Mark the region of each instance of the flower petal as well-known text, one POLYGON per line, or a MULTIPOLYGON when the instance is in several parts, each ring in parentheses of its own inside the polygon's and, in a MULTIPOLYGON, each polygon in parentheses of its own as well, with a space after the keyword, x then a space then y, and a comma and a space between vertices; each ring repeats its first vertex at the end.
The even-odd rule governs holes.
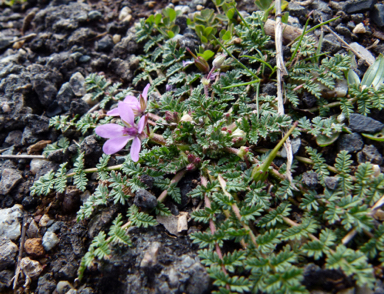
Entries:
POLYGON ((147 116, 145 115, 146 116, 142 116, 139 121, 138 126, 138 134, 141 134, 142 133, 145 126, 147 116))
POLYGON ((103 147, 103 151, 108 155, 114 154, 124 148, 129 141, 130 140, 133 138, 129 136, 120 136, 122 137, 118 137, 112 138, 105 142, 104 146, 103 147))
POLYGON ((119 114, 122 120, 124 121, 132 127, 133 125, 134 127, 134 114, 131 107, 127 103, 121 102, 119 102, 118 105, 119 114))
POLYGON ((95 131, 98 136, 105 138, 110 138, 119 137, 123 136, 123 133, 124 127, 121 126, 116 124, 106 124, 104 125, 103 125, 96 127, 95 131))
POLYGON ((147 84, 142 93, 142 95, 145 101, 147 101, 147 97, 150 86, 150 84, 147 84))
POLYGON ((131 159, 135 162, 137 162, 139 159, 139 155, 141 148, 141 142, 139 138, 137 137, 136 136, 133 140, 130 151, 131 159))
POLYGON ((107 115, 112 116, 119 116, 118 108, 115 108, 107 112, 107 115))
POLYGON ((123 102, 126 103, 130 104, 134 104, 136 102, 137 104, 138 100, 135 96, 129 95, 127 95, 124 100, 123 102))

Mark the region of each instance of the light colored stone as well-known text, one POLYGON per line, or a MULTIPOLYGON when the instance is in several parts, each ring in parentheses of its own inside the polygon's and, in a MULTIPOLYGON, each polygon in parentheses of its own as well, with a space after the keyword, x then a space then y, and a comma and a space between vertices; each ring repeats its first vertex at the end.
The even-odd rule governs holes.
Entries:
POLYGON ((60 241, 56 234, 52 232, 47 231, 44 235, 43 237, 42 244, 45 250, 49 251, 56 246, 59 242, 60 241))
POLYGON ((92 99, 92 94, 88 93, 89 94, 86 94, 81 98, 84 102, 90 106, 94 106, 97 102, 97 101, 92 99))
POLYGON ((56 287, 56 289, 57 293, 61 294, 65 294, 68 293, 69 290, 73 289, 73 286, 67 281, 59 281, 56 287))
POLYGON ((6 237, 10 239, 11 240, 15 240, 20 236, 21 232, 21 223, 23 214, 22 205, 18 204, 16 204, 11 208, 1 209, 0 212, 0 236, 6 237))
POLYGON ((177 11, 181 11, 182 14, 186 14, 190 13, 190 7, 186 5, 179 5, 175 6, 174 10, 177 11))
POLYGON ((23 178, 19 172, 15 169, 9 168, 5 168, 2 173, 1 177, 0 186, 0 194, 5 195, 7 195, 12 189, 14 187, 20 182, 23 178))
POLYGON ((158 242, 153 242, 150 246, 145 253, 140 265, 141 268, 150 267, 156 265, 157 261, 157 257, 161 244, 158 242))
POLYGON ((121 21, 124 22, 130 22, 132 20, 132 16, 133 15, 129 14, 121 21))
POLYGON ((361 34, 366 33, 366 29, 363 23, 359 23, 353 30, 353 33, 356 34, 361 34))
POLYGON ((69 82, 72 88, 72 90, 76 96, 83 96, 86 94, 85 83, 85 79, 83 75, 79 72, 76 72, 76 73, 72 75, 69 82))
POLYGON ((51 225, 54 221, 55 220, 50 219, 50 217, 46 214, 44 214, 41 218, 39 222, 39 226, 42 227, 46 227, 51 225))
POLYGON ((355 50, 358 54, 359 55, 358 57, 365 60, 369 65, 373 64, 375 62, 375 58, 370 51, 356 42, 350 44, 350 47, 355 50))
POLYGON ((43 270, 43 268, 38 261, 32 260, 28 257, 26 257, 22 259, 20 263, 20 267, 24 274, 31 279, 35 279, 35 278, 39 277, 39 276, 43 270))
POLYGON ((132 12, 132 11, 129 7, 125 6, 125 8, 124 6, 120 12, 119 16, 119 20, 121 21, 127 17, 127 15, 131 14, 132 12))
POLYGON ((196 8, 199 12, 200 11, 204 9, 204 6, 200 5, 197 5, 196 8))
POLYGON ((30 172, 34 174, 35 174, 40 170, 44 167, 43 166, 49 161, 46 159, 33 159, 30 164, 30 172))
POLYGON ((121 35, 117 34, 114 34, 116 35, 113 35, 112 39, 113 39, 114 44, 118 44, 116 43, 120 42, 121 38, 121 35))

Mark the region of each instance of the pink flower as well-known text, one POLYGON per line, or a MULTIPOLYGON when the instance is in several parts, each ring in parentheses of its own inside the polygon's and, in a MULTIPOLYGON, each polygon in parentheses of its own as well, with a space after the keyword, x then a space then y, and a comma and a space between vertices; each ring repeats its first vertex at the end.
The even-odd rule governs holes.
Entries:
POLYGON ((95 131, 98 136, 109 139, 105 143, 103 147, 104 153, 110 155, 115 153, 123 149, 130 140, 133 140, 130 151, 131 159, 136 163, 139 159, 139 155, 141 148, 141 139, 146 137, 146 134, 144 132, 144 128, 147 120, 147 116, 142 116, 140 119, 138 124, 136 125, 134 121, 134 114, 129 104, 124 102, 119 102, 117 110, 125 126, 123 126, 116 124, 107 124, 96 127, 95 131))
MULTIPOLYGON (((150 84, 147 84, 143 91, 140 95, 138 99, 135 96, 127 95, 124 100, 123 103, 127 104, 132 110, 135 116, 143 115, 146 109, 147 105, 147 99, 148 91, 150 87, 150 84)), ((108 114, 106 115, 115 116, 119 116, 119 113, 118 108, 116 108, 106 113, 108 114)))

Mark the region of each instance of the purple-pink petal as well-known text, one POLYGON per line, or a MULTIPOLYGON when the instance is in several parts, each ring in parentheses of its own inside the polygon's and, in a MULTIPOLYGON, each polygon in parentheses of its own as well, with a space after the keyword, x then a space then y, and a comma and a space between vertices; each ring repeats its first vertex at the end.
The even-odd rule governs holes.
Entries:
POLYGON ((138 134, 141 134, 143 131, 145 124, 146 120, 146 116, 142 116, 139 121, 138 126, 138 134))
POLYGON ((150 86, 150 84, 147 84, 142 93, 143 99, 144 97, 145 102, 147 102, 147 97, 150 86))
POLYGON ((119 114, 122 120, 131 126, 134 126, 134 114, 131 108, 128 104, 123 102, 119 102, 118 104, 118 108, 119 114))
POLYGON ((135 96, 129 95, 127 95, 124 100, 123 102, 126 103, 130 104, 134 104, 136 102, 137 104, 138 100, 135 96))
POLYGON ((131 159, 135 162, 137 162, 139 159, 139 155, 141 148, 141 142, 139 138, 137 137, 136 136, 133 140, 130 151, 131 159))
POLYGON ((130 140, 133 138, 129 136, 120 136, 122 137, 118 137, 112 138, 106 141, 103 147, 103 151, 108 155, 114 154, 124 148, 129 141, 130 140))
POLYGON ((115 108, 107 112, 107 115, 112 116, 119 116, 118 108, 115 108))
POLYGON ((107 124, 103 125, 96 127, 95 131, 98 136, 105 138, 111 138, 123 136, 123 133, 124 127, 121 126, 116 124, 107 124))

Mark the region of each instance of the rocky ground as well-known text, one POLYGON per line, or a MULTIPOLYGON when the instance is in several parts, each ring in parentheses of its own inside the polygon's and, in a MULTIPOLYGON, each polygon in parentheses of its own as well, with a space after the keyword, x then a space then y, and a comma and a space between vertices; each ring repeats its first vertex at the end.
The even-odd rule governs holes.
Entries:
MULTIPOLYGON (((169 5, 181 10, 185 14, 178 19, 184 35, 191 34, 185 24, 185 15, 207 7, 213 8, 213 4, 206 0, 180 1, 149 1, 144 3, 134 0, 112 1, 101 1, 37 0, 8 7, 4 4, 0 6, 0 151, 3 156, 24 154, 40 155, 48 140, 55 143, 59 134, 48 125, 50 117, 61 114, 85 114, 91 107, 84 88, 84 77, 91 73, 102 73, 114 82, 121 81, 126 88, 131 85, 137 63, 137 56, 142 53, 142 45, 135 41, 134 22, 169 5)), ((90 242, 99 231, 107 228, 120 210, 119 205, 109 207, 87 222, 76 222, 76 213, 85 195, 76 190, 48 198, 30 196, 29 190, 35 179, 56 168, 63 158, 40 159, 38 155, 35 159, 0 159, 0 292, 10 293, 20 252, 22 272, 29 278, 20 276, 16 288, 18 292, 54 293, 208 293, 213 289, 208 276, 197 256, 197 247, 193 245, 187 234, 178 236, 171 235, 162 225, 149 229, 133 229, 130 233, 133 243, 131 248, 112 256, 109 263, 97 266, 86 274, 80 283, 76 278, 80 260, 87 250, 90 242), (20 243, 24 241, 24 251, 20 250, 20 243)), ((378 4, 373 0, 359 0, 355 2, 329 1, 314 0, 299 3, 291 2, 288 6, 292 25, 302 28, 309 12, 313 11, 311 25, 339 16, 338 20, 330 24, 331 28, 348 43, 358 42, 363 48, 356 46, 366 58, 373 58, 384 51, 384 33, 380 28, 384 27, 384 4, 378 4)), ((362 150, 361 156, 374 156, 377 164, 382 162, 381 150, 373 146, 364 146, 360 135, 343 135, 340 142, 355 152, 362 150)), ((102 152, 93 135, 83 141, 81 148, 88 153, 87 167, 93 167, 92 157, 97 161, 102 152)), ((343 50, 343 43, 331 33, 325 35, 323 50, 333 53, 343 50)), ((185 198, 193 185, 191 176, 178 183, 185 198)), ((251 13, 255 8, 253 1, 239 1, 239 10, 251 13)), ((349 282, 344 280, 344 287, 328 286, 327 291, 333 289, 334 293, 347 287, 349 282)), ((367 63, 361 62, 358 66, 362 76, 367 68, 367 63)), ((307 283, 315 283, 316 278, 309 270, 307 283)), ((377 120, 384 121, 384 117, 377 116, 377 120)), ((192 35, 191 42, 199 40, 192 35)), ((310 99, 304 102, 310 108, 310 99)), ((275 91, 266 87, 262 91, 275 91)), ((377 293, 384 293, 381 287, 377 293)))

